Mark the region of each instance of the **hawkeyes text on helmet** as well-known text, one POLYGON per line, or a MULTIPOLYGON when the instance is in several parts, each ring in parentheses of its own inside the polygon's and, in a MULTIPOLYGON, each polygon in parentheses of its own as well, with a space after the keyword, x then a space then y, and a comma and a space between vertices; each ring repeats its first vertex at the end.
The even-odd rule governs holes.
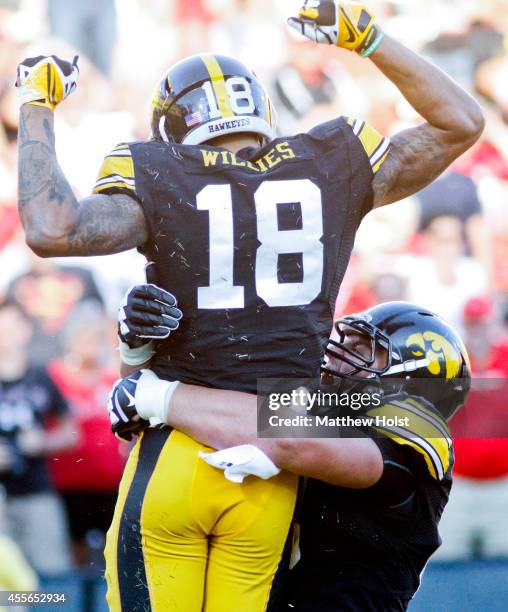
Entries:
POLYGON ((238 60, 226 56, 210 54, 200 54, 182 60, 169 69, 157 89, 153 100, 152 119, 152 133, 154 138, 164 141, 190 145, 198 145, 220 136, 235 133, 253 133, 259 135, 265 143, 275 138, 275 117, 270 99, 256 75, 238 60))

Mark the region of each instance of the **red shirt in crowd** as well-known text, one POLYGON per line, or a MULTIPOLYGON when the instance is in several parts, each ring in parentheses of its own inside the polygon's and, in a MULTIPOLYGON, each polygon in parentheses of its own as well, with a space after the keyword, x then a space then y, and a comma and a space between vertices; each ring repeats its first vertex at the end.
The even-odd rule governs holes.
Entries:
POLYGON ((473 376, 476 380, 465 407, 453 419, 451 423, 456 458, 454 471, 456 475, 479 480, 497 479, 508 476, 508 342, 501 342, 493 346, 487 360, 481 365, 471 358, 473 376))
POLYGON ((92 492, 108 492, 117 490, 124 468, 123 445, 111 434, 109 418, 106 407, 109 392, 117 376, 110 371, 104 371, 97 383, 93 385, 84 382, 62 362, 56 361, 49 368, 50 374, 70 406, 79 427, 80 444, 70 452, 61 454, 50 461, 50 466, 55 485, 58 490, 92 492))
POLYGON ((177 4, 177 17, 178 21, 183 21, 194 20, 202 22, 206 24, 211 20, 211 18, 205 4, 204 0, 180 0, 177 4))

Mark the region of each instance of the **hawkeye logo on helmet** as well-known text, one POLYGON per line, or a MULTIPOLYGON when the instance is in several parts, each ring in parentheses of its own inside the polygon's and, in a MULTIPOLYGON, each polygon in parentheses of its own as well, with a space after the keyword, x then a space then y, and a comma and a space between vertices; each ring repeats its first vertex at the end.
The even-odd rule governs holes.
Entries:
POLYGON ((249 118, 242 118, 244 119, 230 120, 211 124, 207 127, 210 133, 214 133, 236 128, 240 128, 249 126, 251 122, 249 118))
POLYGON ((425 356, 428 361, 427 369, 432 374, 436 376, 444 373, 447 379, 451 379, 459 375, 462 363, 460 352, 447 340, 442 336, 434 332, 428 331, 426 332, 413 334, 406 340, 406 347, 409 348, 413 356, 420 358, 425 356))

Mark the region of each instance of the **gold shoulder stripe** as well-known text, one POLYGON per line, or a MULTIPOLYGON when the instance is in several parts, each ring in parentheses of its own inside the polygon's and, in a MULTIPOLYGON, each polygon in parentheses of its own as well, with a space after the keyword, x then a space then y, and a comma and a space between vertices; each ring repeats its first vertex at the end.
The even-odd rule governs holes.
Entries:
POLYGON ((98 177, 92 193, 97 193, 112 188, 121 188, 135 191, 135 172, 133 159, 128 145, 119 145, 113 149, 113 151, 106 156, 99 171, 98 177))
POLYGON ((99 172, 98 179, 99 180, 107 176, 114 175, 118 175, 134 181, 134 165, 131 156, 127 157, 107 156, 105 159, 99 172))
POLYGON ((113 175, 110 175, 106 177, 97 180, 96 187, 107 183, 116 182, 123 182, 128 185, 135 187, 135 181, 133 180, 117 174, 113 175))
POLYGON ((430 439, 426 439, 415 437, 411 437, 405 434, 403 430, 397 433, 405 435, 397 435, 393 428, 386 429, 381 427, 375 427, 376 430, 384 434, 398 444, 402 446, 406 445, 412 448, 424 458, 428 471, 432 478, 439 481, 443 479, 449 467, 449 451, 448 454, 448 461, 443 465, 441 458, 431 443, 435 441, 430 439))
POLYGON ((413 398, 409 397, 403 402, 393 402, 393 403, 402 407, 409 411, 413 412, 420 415, 428 420, 437 430, 441 432, 442 437, 447 440, 450 447, 452 444, 449 428, 445 420, 438 413, 433 411, 420 402, 413 398))
POLYGON ((436 414, 428 410, 418 402, 412 403, 406 400, 402 401, 393 401, 368 411, 368 416, 379 417, 385 417, 389 419, 406 419, 408 423, 408 428, 411 433, 424 438, 441 438, 451 445, 450 435, 449 430, 445 422, 436 414))
POLYGON ((349 117, 347 117, 347 122, 351 127, 353 129, 353 133, 358 137, 359 134, 365 125, 365 122, 361 120, 349 117))
POLYGON ((375 130, 366 124, 364 123, 358 135, 358 139, 359 138, 369 158, 372 156, 381 144, 384 138, 375 130))
POLYGON ((372 166, 373 172, 375 174, 376 174, 386 159, 388 155, 389 151, 387 151, 383 156, 377 163, 372 166))
POLYGON ((378 131, 368 124, 360 120, 352 118, 347 118, 347 122, 352 128, 354 133, 360 141, 369 159, 369 162, 375 175, 385 160, 389 151, 390 145, 390 141, 381 135, 378 131))
POLYGON ((381 140, 370 156, 369 159, 371 165, 375 164, 381 157, 387 153, 390 146, 390 142, 388 139, 381 137, 381 140))
POLYGON ((134 187, 128 185, 121 181, 119 182, 115 182, 107 183, 94 187, 93 193, 100 193, 109 189, 114 188, 123 189, 127 189, 135 193, 134 187))
POLYGON ((400 402, 396 401, 369 411, 367 415, 375 417, 384 417, 400 424, 400 419, 406 419, 407 425, 401 426, 396 425, 392 426, 388 425, 374 428, 399 444, 410 446, 424 457, 430 474, 435 478, 441 480, 447 472, 450 465, 451 448, 452 444, 448 428, 440 416, 428 409, 417 401, 413 402, 406 400, 400 402))

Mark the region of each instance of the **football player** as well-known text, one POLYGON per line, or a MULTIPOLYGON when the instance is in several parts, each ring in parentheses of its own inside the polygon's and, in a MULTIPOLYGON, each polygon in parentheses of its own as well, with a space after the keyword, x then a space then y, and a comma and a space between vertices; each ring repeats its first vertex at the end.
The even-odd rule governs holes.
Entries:
POLYGON ((258 439, 256 431, 257 397, 241 393, 212 390, 171 382, 162 382, 157 400, 150 391, 156 377, 149 369, 134 373, 116 384, 110 405, 113 429, 117 429, 121 420, 118 409, 131 421, 164 415, 165 422, 209 446, 224 450, 200 454, 208 464, 223 470, 229 480, 240 482, 248 475, 268 478, 279 473, 279 467, 308 478, 296 529, 300 536, 301 559, 291 573, 287 610, 335 612, 339 611, 392 612, 405 610, 419 586, 420 577, 431 555, 441 545, 437 526, 449 495, 452 480, 453 448, 446 423, 466 400, 470 385, 469 361, 463 343, 447 323, 427 310, 409 303, 391 302, 338 321, 326 350, 322 368, 323 378, 343 390, 346 382, 349 393, 380 394, 381 404, 348 414, 371 417, 372 422, 343 438, 337 425, 335 438, 258 439))
MULTIPOLYGON (((333 307, 360 221, 370 210, 408 196, 429 183, 480 136, 484 119, 476 102, 444 74, 384 34, 367 8, 359 4, 328 2, 307 3, 292 24, 314 40, 343 47, 370 58, 398 88, 425 120, 421 126, 396 135, 391 143, 362 121, 342 116, 297 136, 276 138, 273 109, 257 76, 236 59, 207 54, 182 60, 165 74, 154 97, 151 141, 119 144, 105 159, 92 196, 78 202, 56 160, 52 111, 75 89, 78 66, 52 56, 27 59, 17 68, 21 110, 19 136, 19 207, 28 245, 42 257, 109 254, 138 246, 156 265, 160 288, 176 290, 187 318, 180 323, 180 333, 167 338, 153 355, 154 345, 121 347, 124 363, 136 367, 153 357, 151 367, 162 379, 254 392, 258 377, 311 377, 317 370, 332 321, 333 307)), ((197 460, 198 443, 167 428, 147 430, 130 455, 107 548, 108 597, 112 609, 134 609, 148 605, 192 610, 232 608, 264 609, 272 596, 296 497, 297 479, 285 471, 269 482, 253 481, 242 489, 230 485, 197 460)))

